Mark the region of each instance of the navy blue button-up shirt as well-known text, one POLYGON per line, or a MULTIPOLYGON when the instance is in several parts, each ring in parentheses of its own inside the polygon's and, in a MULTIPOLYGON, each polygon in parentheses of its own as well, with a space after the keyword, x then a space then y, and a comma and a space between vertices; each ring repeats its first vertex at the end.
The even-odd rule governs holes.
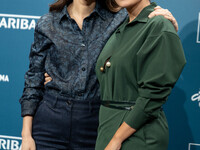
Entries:
POLYGON ((21 116, 30 115, 34 115, 37 108, 38 103, 42 100, 44 92, 56 96, 61 96, 69 98, 67 99, 86 100, 100 99, 99 86, 95 72, 96 61, 101 51, 109 37, 122 22, 127 14, 124 9, 117 13, 113 13, 105 8, 97 1, 95 9, 89 16, 84 19, 82 31, 78 26, 74 20, 69 15, 66 7, 60 12, 51 12, 41 17, 36 26, 34 37, 34 42, 32 45, 30 55, 30 62, 29 69, 25 75, 25 87, 22 96, 20 100, 22 113, 21 111, 21 116), (44 86, 44 73, 46 72, 51 76, 53 80, 44 86))

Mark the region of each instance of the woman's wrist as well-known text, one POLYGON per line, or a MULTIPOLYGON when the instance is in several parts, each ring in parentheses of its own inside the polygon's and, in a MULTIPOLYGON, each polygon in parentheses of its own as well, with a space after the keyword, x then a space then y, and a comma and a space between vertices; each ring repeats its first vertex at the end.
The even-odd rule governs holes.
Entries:
POLYGON ((29 126, 24 125, 22 129, 21 136, 24 137, 32 137, 32 128, 28 125, 29 126))
POLYGON ((117 134, 115 134, 112 139, 116 142, 119 143, 123 143, 124 139, 120 138, 122 137, 117 134))
POLYGON ((32 123, 33 117, 31 116, 25 116, 23 119, 23 124, 22 133, 21 134, 22 138, 25 137, 23 138, 28 137, 32 137, 32 123))
POLYGON ((129 126, 127 123, 123 122, 122 124, 116 132, 113 137, 113 140, 119 142, 119 143, 123 143, 127 138, 136 132, 136 130, 129 126))
POLYGON ((32 137, 32 135, 30 131, 24 131, 22 130, 21 136, 23 137, 21 138, 32 137))

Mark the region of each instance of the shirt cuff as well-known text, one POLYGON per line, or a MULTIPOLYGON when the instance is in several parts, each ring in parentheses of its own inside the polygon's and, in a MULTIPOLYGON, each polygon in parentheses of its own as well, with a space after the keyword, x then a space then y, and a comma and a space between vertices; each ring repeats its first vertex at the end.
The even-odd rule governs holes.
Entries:
POLYGON ((136 107, 137 103, 134 107, 125 118, 125 120, 124 120, 128 125, 137 130, 143 125, 144 125, 147 120, 148 120, 148 116, 147 115, 142 109, 142 108, 139 107, 141 106, 137 106, 136 107))
POLYGON ((34 116, 37 106, 37 103, 34 102, 34 100, 23 100, 21 104, 21 116, 23 117, 29 115, 30 116, 34 116))

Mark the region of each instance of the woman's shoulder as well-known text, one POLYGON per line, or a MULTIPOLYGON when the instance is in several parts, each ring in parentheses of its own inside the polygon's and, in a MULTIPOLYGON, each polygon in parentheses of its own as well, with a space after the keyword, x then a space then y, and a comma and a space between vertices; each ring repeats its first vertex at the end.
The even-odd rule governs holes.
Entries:
POLYGON ((152 32, 152 34, 159 35, 161 33, 165 32, 169 32, 173 34, 177 35, 177 33, 172 23, 170 23, 172 22, 162 16, 159 15, 149 19, 148 24, 149 25, 152 32))
POLYGON ((47 28, 51 26, 53 22, 55 22, 57 19, 58 21, 59 15, 61 13, 57 12, 49 12, 41 16, 39 20, 37 21, 36 28, 40 30, 46 29, 47 28))

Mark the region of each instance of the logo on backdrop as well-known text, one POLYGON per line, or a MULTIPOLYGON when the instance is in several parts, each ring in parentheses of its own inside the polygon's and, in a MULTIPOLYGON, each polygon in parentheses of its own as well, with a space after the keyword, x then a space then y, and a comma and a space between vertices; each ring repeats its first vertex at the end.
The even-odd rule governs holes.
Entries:
POLYGON ((200 144, 193 143, 189 143, 188 146, 188 150, 200 150, 200 144))
POLYGON ((21 142, 22 138, 21 137, 17 137, 9 136, 0 135, 0 150, 21 150, 21 143, 22 141, 21 142))
POLYGON ((8 75, 0 74, 0 82, 9 82, 9 76, 8 75))
POLYGON ((198 21, 197 34, 197 43, 200 43, 200 14, 199 12, 198 21))
POLYGON ((194 94, 194 95, 191 96, 191 99, 193 102, 196 101, 198 102, 200 108, 200 89, 199 92, 194 94))
POLYGON ((30 30, 35 28, 36 23, 36 19, 38 19, 41 17, 39 16, 32 16, 24 15, 8 14, 0 14, 0 28, 11 29, 26 30, 30 30))

